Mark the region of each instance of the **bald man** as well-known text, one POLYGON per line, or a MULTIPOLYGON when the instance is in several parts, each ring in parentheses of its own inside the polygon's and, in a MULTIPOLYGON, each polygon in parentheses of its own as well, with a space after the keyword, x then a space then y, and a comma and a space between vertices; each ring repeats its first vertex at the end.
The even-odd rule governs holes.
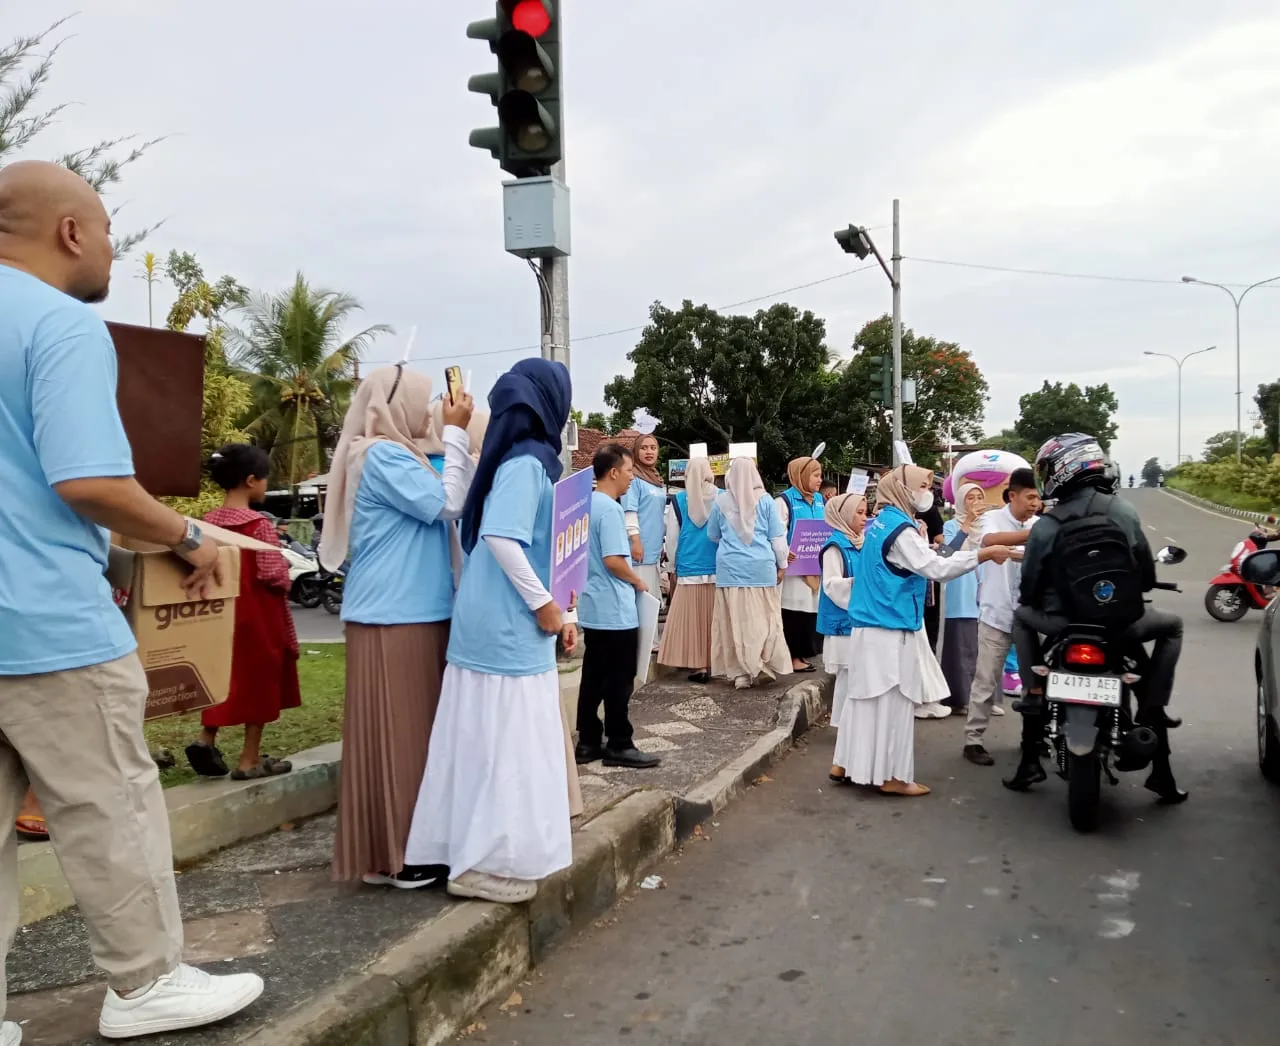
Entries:
POLYGON ((17 925, 19 887, 13 822, 29 781, 42 805, 60 864, 85 920, 94 957, 109 979, 99 1027, 104 1038, 123 1038, 194 1027, 227 1017, 250 1004, 263 990, 261 978, 251 974, 214 977, 180 963, 183 941, 165 800, 141 731, 148 688, 128 625, 114 604, 105 574, 109 530, 172 549, 192 566, 187 589, 198 596, 217 575, 217 550, 193 524, 147 495, 133 477, 132 455, 116 407, 116 352, 103 322, 87 304, 107 298, 113 256, 109 216, 94 189, 74 173, 51 163, 22 162, 0 169, 0 613, 0 1046, 18 1046, 22 1030, 4 1018, 3 962, 17 925))

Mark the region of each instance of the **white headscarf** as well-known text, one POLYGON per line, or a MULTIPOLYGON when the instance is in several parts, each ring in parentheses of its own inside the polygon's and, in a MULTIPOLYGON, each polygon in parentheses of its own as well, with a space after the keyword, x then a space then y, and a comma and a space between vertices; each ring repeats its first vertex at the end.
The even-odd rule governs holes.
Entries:
POLYGON ((726 491, 718 499, 725 517, 744 543, 750 545, 754 538, 756 507, 761 498, 766 496, 765 488, 754 461, 746 457, 739 457, 731 462, 726 481, 726 491))
POLYGON ((686 468, 685 481, 689 517, 696 527, 705 527, 714 500, 718 493, 710 463, 706 458, 696 458, 689 461, 686 468))

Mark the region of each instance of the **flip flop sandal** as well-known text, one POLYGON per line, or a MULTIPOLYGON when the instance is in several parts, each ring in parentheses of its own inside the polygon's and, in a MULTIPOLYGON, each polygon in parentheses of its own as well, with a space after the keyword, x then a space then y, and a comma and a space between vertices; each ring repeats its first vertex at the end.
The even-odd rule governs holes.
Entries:
POLYGON ((259 779, 267 775, 262 765, 257 765, 246 770, 238 768, 230 772, 230 779, 234 781, 246 781, 259 779))
POLYGON ((17 818, 15 825, 17 833, 23 840, 35 842, 47 841, 49 837, 45 817, 37 815, 28 815, 17 818))
POLYGON ((817 671, 816 667, 811 664, 806 664, 805 668, 793 668, 793 673, 798 674, 813 673, 817 671))
POLYGON ((290 760, 278 760, 268 755, 262 755, 262 768, 266 776, 275 776, 287 774, 293 770, 292 765, 290 760))
POLYGON ((186 746, 185 753, 188 761, 192 769, 200 776, 215 778, 227 776, 229 771, 224 759, 223 754, 219 748, 199 742, 186 746))

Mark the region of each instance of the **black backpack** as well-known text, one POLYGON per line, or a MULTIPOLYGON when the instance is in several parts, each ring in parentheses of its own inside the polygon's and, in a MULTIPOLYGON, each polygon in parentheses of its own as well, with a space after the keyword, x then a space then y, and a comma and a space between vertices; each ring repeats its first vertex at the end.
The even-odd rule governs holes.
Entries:
POLYGON ((1083 508, 1069 503, 1057 506, 1048 512, 1060 524, 1051 555, 1050 572, 1052 583, 1066 614, 1075 623, 1113 629, 1126 628, 1141 618, 1145 610, 1140 572, 1126 531, 1108 514, 1113 496, 1094 491, 1083 508))

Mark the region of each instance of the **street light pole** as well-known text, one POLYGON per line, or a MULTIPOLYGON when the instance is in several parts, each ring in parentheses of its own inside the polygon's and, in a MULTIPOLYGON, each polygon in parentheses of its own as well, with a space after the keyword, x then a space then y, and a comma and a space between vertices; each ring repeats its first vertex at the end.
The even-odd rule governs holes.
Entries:
POLYGON ((1233 303, 1235 315, 1236 399, 1236 456, 1237 464, 1241 464, 1243 447, 1242 410, 1241 339, 1241 326, 1240 311, 1242 302, 1249 292, 1258 287, 1280 280, 1280 276, 1262 280, 1248 286, 1238 295, 1226 285, 1201 280, 1191 276, 1182 276, 1182 283, 1197 284, 1217 288, 1227 293, 1233 303))
POLYGON ((1177 440, 1175 467, 1179 467, 1182 463, 1181 443, 1182 435, 1182 367, 1192 357, 1215 350, 1218 346, 1209 346, 1209 347, 1189 353, 1180 358, 1169 354, 1145 350, 1144 355, 1163 358, 1173 361, 1177 369, 1177 440))
POLYGON ((891 274, 892 294, 892 341, 893 391, 893 412, 892 435, 895 464, 902 464, 896 460, 897 452, 903 441, 903 375, 901 301, 901 265, 899 200, 894 198, 893 203, 891 274))

